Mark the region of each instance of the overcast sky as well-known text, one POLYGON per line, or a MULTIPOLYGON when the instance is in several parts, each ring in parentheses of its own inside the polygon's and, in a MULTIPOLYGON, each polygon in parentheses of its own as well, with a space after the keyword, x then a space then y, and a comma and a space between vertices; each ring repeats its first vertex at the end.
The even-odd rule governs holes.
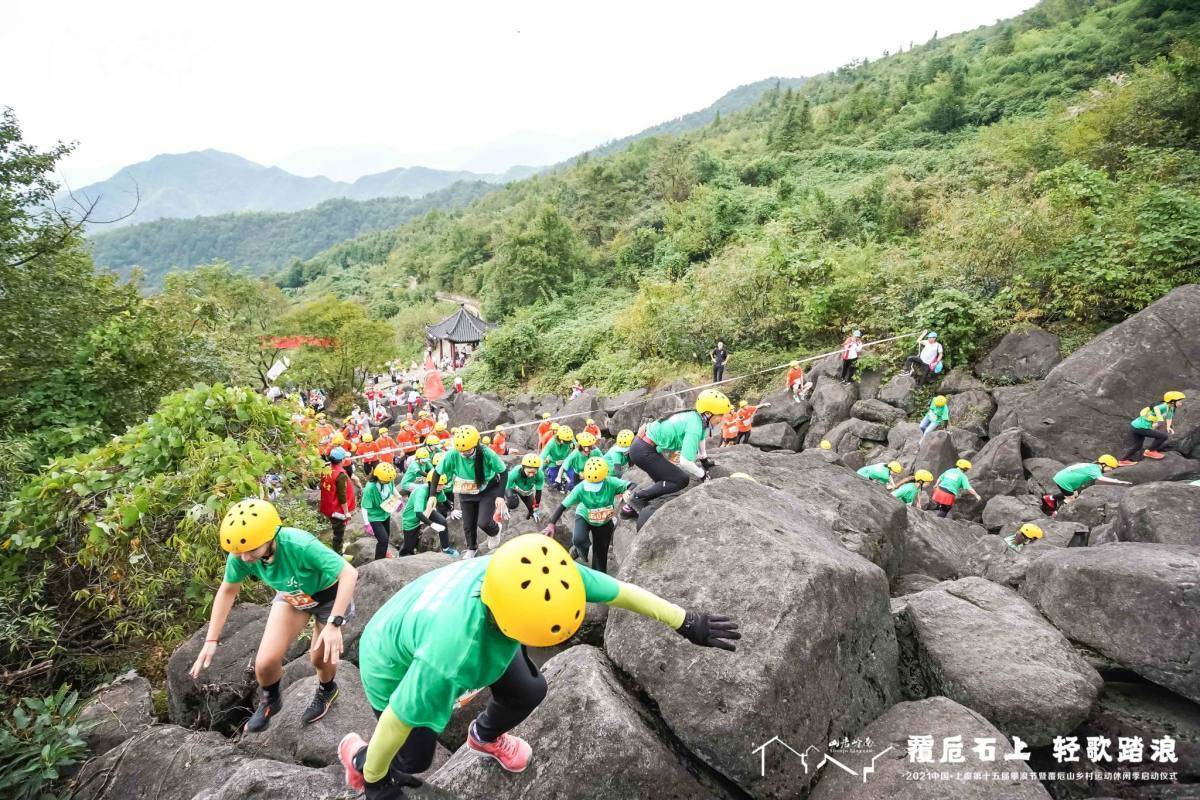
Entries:
POLYGON ((772 76, 806 76, 929 38, 992 23, 1031 7, 1035 0, 840 0, 820 2, 657 2, 653 0, 593 2, 323 2, 259 0, 176 2, 6 0, 0 34, 0 104, 14 107, 28 140, 44 145, 63 138, 81 143, 68 168, 84 172, 128 164, 161 153, 217 148, 270 164, 307 149, 383 145, 457 167, 448 151, 477 147, 524 131, 593 145, 703 107, 734 86, 772 76))

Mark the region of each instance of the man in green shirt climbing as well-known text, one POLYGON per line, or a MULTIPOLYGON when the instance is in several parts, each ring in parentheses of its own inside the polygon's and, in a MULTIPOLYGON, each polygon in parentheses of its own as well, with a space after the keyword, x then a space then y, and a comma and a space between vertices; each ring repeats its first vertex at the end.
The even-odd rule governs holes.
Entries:
POLYGON ((345 559, 307 532, 284 526, 273 503, 252 497, 235 503, 225 515, 218 533, 220 545, 227 553, 224 579, 215 595, 206 640, 189 674, 195 680, 210 665, 243 580, 253 576, 276 591, 253 666, 260 691, 257 707, 244 729, 252 734, 267 729, 271 717, 283 708, 280 687, 282 668, 288 647, 302 634, 311 619, 316 622, 309 655, 319 680, 317 692, 301 719, 305 725, 323 718, 338 695, 335 669, 343 649, 341 629, 353 615, 353 595, 358 573, 345 559))
POLYGON ((412 774, 425 771, 432 762, 438 734, 446 727, 458 698, 488 686, 492 695, 487 707, 470 725, 466 746, 497 761, 505 769, 517 773, 527 769, 533 753, 531 745, 508 732, 527 718, 546 696, 546 680, 526 654, 524 647, 553 647, 566 641, 579 629, 588 602, 604 603, 661 621, 696 645, 734 650, 740 635, 737 623, 725 615, 685 610, 635 585, 624 583, 574 562, 560 544, 540 534, 525 534, 509 541, 487 557, 461 561, 425 575, 401 589, 367 624, 360 643, 360 670, 365 693, 379 721, 368 745, 356 732, 345 735, 338 748, 349 786, 366 792, 366 800, 392 800, 402 796, 402 788, 421 785, 412 774))
POLYGON ((614 446, 606 453, 604 457, 610 468, 610 473, 615 477, 622 477, 629 464, 628 453, 634 439, 634 432, 624 428, 617 434, 614 446))
POLYGON ((570 457, 574 447, 575 435, 572 429, 566 425, 560 425, 542 450, 540 456, 547 481, 553 485, 557 485, 566 480, 570 480, 570 476, 563 472, 564 462, 570 457))
POLYGON ((522 461, 509 470, 506 485, 505 501, 510 512, 516 510, 519 504, 524 504, 527 510, 527 519, 541 520, 540 504, 545 483, 545 476, 541 469, 542 461, 538 453, 528 453, 522 457, 522 461))
POLYGON ((598 438, 587 431, 582 431, 576 437, 576 447, 562 464, 562 468, 558 474, 560 486, 569 491, 577 485, 585 463, 592 457, 603 457, 603 451, 597 446, 598 438))
POLYGON ((422 445, 415 452, 409 461, 399 482, 400 491, 405 494, 410 493, 420 480, 424 478, 433 467, 430 450, 422 445))
POLYGON ((893 481, 895 475, 899 475, 903 470, 903 465, 898 461, 893 461, 889 463, 881 463, 865 466, 857 470, 856 474, 869 480, 878 483, 886 488, 890 489, 894 487, 893 481))
POLYGON ((1073 464, 1059 471, 1053 476, 1053 480, 1059 491, 1053 494, 1047 494, 1042 497, 1042 510, 1051 516, 1056 516, 1058 511, 1064 503, 1073 501, 1083 490, 1097 482, 1121 485, 1132 485, 1131 483, 1113 478, 1105 477, 1106 473, 1118 467, 1118 460, 1110 454, 1100 455, 1094 462, 1084 462, 1073 464))
POLYGON ((970 470, 972 465, 968 459, 959 459, 955 466, 942 473, 932 496, 932 507, 937 508, 939 517, 948 517, 958 497, 964 492, 974 497, 977 501, 981 499, 979 495, 971 486, 966 474, 970 470))
POLYGON ((1173 432, 1173 419, 1179 404, 1186 398, 1182 391, 1169 391, 1164 394, 1163 403, 1142 409, 1138 417, 1131 421, 1126 437, 1128 446, 1119 462, 1119 466, 1129 466, 1140 461, 1145 457, 1156 459, 1164 458, 1160 448, 1173 432), (1146 439, 1153 440, 1151 447, 1144 449, 1146 439), (1159 429, 1160 424, 1166 429, 1159 429))
POLYGON ((461 515, 467 548, 462 557, 471 559, 477 554, 477 530, 482 528, 488 538, 489 551, 498 548, 502 521, 508 517, 508 509, 504 500, 506 465, 494 451, 481 445, 481 434, 475 426, 465 425, 456 428, 452 438, 454 447, 447 451, 433 471, 448 478, 456 498, 455 505, 461 515))
POLYGON ((602 457, 592 457, 586 462, 581 471, 582 479, 556 509, 543 533, 553 538, 555 527, 567 509, 576 508, 570 554, 575 560, 586 560, 590 549, 592 554, 591 563, 592 569, 606 573, 608 553, 615 529, 616 502, 618 497, 631 485, 626 481, 610 476, 608 464, 602 457))
MULTIPOLYGON (((400 557, 414 554, 418 545, 422 526, 427 525, 438 534, 442 552, 457 559, 459 552, 450 545, 447 519, 437 508, 439 499, 438 493, 430 483, 428 478, 417 483, 409 496, 402 513, 403 544, 399 552, 400 557)), ((436 476, 438 490, 448 485, 446 476, 436 476)))

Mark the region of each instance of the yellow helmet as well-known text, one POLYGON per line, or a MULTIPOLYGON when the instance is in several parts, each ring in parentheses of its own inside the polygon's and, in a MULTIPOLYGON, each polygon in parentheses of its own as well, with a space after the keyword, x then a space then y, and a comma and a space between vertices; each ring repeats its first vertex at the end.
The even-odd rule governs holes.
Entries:
POLYGON ((430 457, 430 453, 428 449, 424 447, 420 447, 415 451, 414 455, 417 460, 428 460, 430 457))
POLYGON ((418 418, 428 418, 431 416, 429 410, 422 410, 418 412, 418 418))
POLYGON ((441 442, 442 441, 440 437, 434 434, 428 434, 425 439, 424 443, 428 446, 440 446, 441 442))
POLYGON ((822 440, 819 444, 820 449, 828 451, 832 450, 832 444, 827 440, 822 440))
POLYGON ((254 550, 273 539, 281 526, 282 521, 275 506, 268 501, 256 498, 247 498, 236 503, 227 511, 219 530, 219 538, 222 549, 230 553, 239 554, 254 550))
POLYGON ((545 420, 549 419, 552 415, 548 412, 543 412, 541 415, 541 419, 545 420))
POLYGON ((1119 464, 1116 458, 1110 454, 1105 454, 1100 456, 1096 459, 1096 463, 1111 469, 1117 468, 1119 464))
POLYGON ((894 474, 898 474, 903 471, 903 465, 898 461, 893 461, 887 464, 889 470, 894 474))
POLYGON ((318 412, 315 417, 319 420, 325 420, 327 415, 323 412, 318 412))
POLYGON ((373 441, 373 437, 370 432, 362 433, 361 441, 365 443, 370 443, 373 441))
POLYGON ((914 475, 914 480, 920 483, 927 483, 932 482, 933 476, 931 472, 927 470, 917 470, 914 475))
POLYGON ((335 432, 330 440, 333 445, 341 445, 345 444, 345 436, 340 432, 335 432))
POLYGON ((570 442, 574 441, 574 434, 571 428, 565 425, 560 425, 557 430, 556 436, 559 441, 566 442, 570 442))
POLYGON ((1180 401, 1181 400, 1186 399, 1184 393, 1179 391, 1169 391, 1164 394, 1163 399, 1167 403, 1180 401))
POLYGON ((438 487, 444 486, 448 481, 448 476, 444 474, 440 474, 438 481, 438 487))
POLYGON ((955 466, 959 469, 963 471, 967 471, 971 469, 972 465, 970 461, 966 459, 960 459, 956 461, 955 466))
POLYGON ((597 441, 594 435, 586 431, 582 431, 575 439, 577 445, 581 447, 591 447, 595 446, 597 441))
POLYGON ((379 464, 374 468, 373 473, 375 478, 384 483, 389 483, 395 480, 397 472, 394 466, 389 463, 384 462, 379 464))
POLYGON ((609 467, 607 462, 603 458, 593 457, 588 459, 583 468, 582 475, 584 481, 591 483, 598 483, 604 481, 607 477, 609 473, 609 467))
POLYGON ((723 392, 713 389, 705 389, 700 394, 695 403, 695 410, 702 414, 706 413, 716 416, 727 414, 731 410, 732 406, 728 398, 723 392))
POLYGON ((510 638, 527 646, 552 647, 569 639, 581 626, 586 606, 586 596, 582 579, 574 562, 562 545, 550 538, 538 533, 529 533, 517 537, 500 546, 488 562, 481 590, 481 600, 488 608, 501 632, 510 638))
POLYGON ((585 425, 591 426, 590 425, 595 425, 594 419, 589 418, 585 420, 585 425))
POLYGON ((460 452, 466 452, 475 448, 480 443, 480 434, 477 428, 469 424, 456 428, 453 438, 454 447, 460 452))
POLYGON ((794 360, 790 362, 790 367, 794 369, 800 367, 801 363, 799 360, 794 360))
POLYGON ((315 413, 314 409, 310 407, 306 407, 304 410, 304 416, 309 417, 314 417, 315 413))
POLYGON ((540 457, 537 453, 528 453, 521 458, 521 466, 524 468, 540 469, 542 466, 542 461, 540 457))
POLYGON ((1043 530, 1038 526, 1032 523, 1026 523, 1020 527, 1019 532, 1028 538, 1033 539, 1041 539, 1045 536, 1043 530))
POLYGON ((737 407, 740 409, 744 408, 748 405, 746 400, 740 400, 737 407))
POLYGON ((377 433, 377 435, 381 437, 389 435, 389 429, 386 427, 379 427, 377 433))
POLYGON ((948 400, 944 395, 939 395, 934 398, 933 404, 938 407, 946 407, 948 400))
POLYGON ((619 432, 616 438, 616 445, 619 447, 629 447, 632 445, 634 438, 633 430, 625 429, 619 432))
POLYGON ((434 428, 435 431, 445 431, 447 428, 446 424, 441 422, 436 422, 434 428))
POLYGON ((483 436, 481 440, 483 445, 489 445, 493 442, 490 436, 483 436))
POLYGON ((438 452, 432 455, 431 462, 432 466, 436 467, 439 466, 444 459, 445 453, 443 452, 438 452))

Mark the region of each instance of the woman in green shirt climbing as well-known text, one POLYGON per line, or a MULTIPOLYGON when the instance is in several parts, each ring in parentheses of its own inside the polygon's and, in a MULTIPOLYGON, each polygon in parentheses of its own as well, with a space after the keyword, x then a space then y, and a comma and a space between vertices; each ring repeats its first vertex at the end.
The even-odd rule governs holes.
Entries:
POLYGON ((708 429, 718 429, 726 414, 730 413, 732 406, 726 394, 714 389, 705 389, 699 395, 692 410, 679 412, 667 418, 658 420, 643 427, 635 438, 629 452, 629 462, 645 471, 653 482, 626 493, 621 515, 630 518, 637 517, 640 510, 648 503, 656 498, 683 490, 691 479, 703 480, 706 471, 696 462, 704 456, 704 440, 708 429))
POLYGON ((1062 505, 1073 500, 1086 488, 1098 482, 1122 485, 1132 485, 1131 483, 1113 478, 1105 477, 1106 473, 1118 467, 1118 460, 1110 454, 1103 454, 1097 458, 1095 462, 1084 462, 1073 464, 1057 472, 1053 477, 1053 481, 1059 491, 1053 494, 1047 494, 1042 496, 1042 510, 1051 516, 1055 516, 1062 505))
POLYGON ((320 682, 316 694, 301 718, 305 725, 321 719, 338 695, 335 669, 343 649, 341 627, 354 615, 353 595, 358 572, 343 558, 307 532, 284 526, 276 508, 268 501, 252 498, 235 503, 224 517, 218 533, 220 545, 227 553, 224 578, 215 596, 205 642, 189 674, 195 680, 212 662, 226 621, 239 592, 242 581, 254 576, 276 591, 253 666, 260 691, 257 708, 244 727, 250 733, 266 730, 272 717, 282 709, 280 685, 287 650, 313 619, 315 624, 309 656, 320 682))
POLYGON ((587 431, 582 431, 576 437, 576 447, 563 463, 558 473, 559 485, 567 491, 572 490, 578 483, 585 463, 592 457, 603 457, 603 451, 597 446, 598 438, 587 431))
POLYGON ((514 465, 508 473, 505 497, 506 505, 510 512, 516 510, 519 504, 524 504, 528 513, 527 519, 540 521, 541 517, 540 505, 545 484, 545 474, 541 471, 542 461, 537 453, 528 453, 522 457, 520 464, 514 465))
POLYGON ((402 517, 403 544, 399 552, 400 557, 414 554, 418 545, 422 526, 427 525, 438 534, 442 552, 457 559, 459 552, 450 545, 447 520, 438 509, 439 495, 437 490, 446 486, 448 480, 444 476, 437 476, 436 490, 429 476, 414 487, 404 507, 402 517))
POLYGON ((1164 394, 1162 403, 1142 410, 1137 418, 1131 421, 1126 437, 1128 447, 1119 462, 1120 466, 1129 466, 1140 461, 1145 457, 1160 459, 1164 456, 1159 448, 1166 442, 1173 430, 1173 419, 1179 403, 1186 399, 1183 392, 1169 391, 1164 394), (1152 440, 1152 445, 1144 450, 1146 439, 1152 440), (1166 429, 1160 430, 1160 424, 1166 429))
POLYGON ((378 463, 370 474, 370 478, 362 494, 360 505, 376 541, 374 560, 386 558, 390 537, 391 514, 399 508, 400 500, 395 487, 396 470, 392 464, 378 463))
POLYGON ((553 485, 557 485, 566 480, 570 480, 570 476, 563 473, 563 465, 573 451, 573 444, 576 438, 573 431, 568 425, 560 425, 543 449, 540 455, 547 481, 553 485))
POLYGON ((971 469, 972 465, 970 461, 965 459, 959 459, 955 466, 945 471, 939 478, 934 492, 932 496, 932 507, 937 508, 939 517, 948 517, 957 498, 964 492, 973 496, 977 501, 981 499, 979 495, 971 486, 966 474, 971 469))
POLYGON ((889 463, 881 463, 865 466, 857 470, 856 474, 870 481, 878 483, 886 488, 890 489, 894 487, 893 481, 895 476, 900 474, 903 470, 903 465, 898 461, 893 461, 889 463))
POLYGON ((356 732, 345 735, 338 748, 348 785, 366 792, 366 800, 396 800, 404 788, 421 784, 412 774, 426 771, 432 762, 438 734, 446 727, 458 698, 487 686, 492 696, 486 708, 468 727, 467 747, 496 760, 506 770, 519 773, 528 767, 533 753, 531 745, 508 732, 530 715, 546 696, 547 681, 525 652, 524 647, 553 647, 566 641, 579 629, 588 602, 603 603, 659 620, 696 645, 733 651, 740 636, 737 623, 725 615, 685 610, 635 585, 624 583, 574 562, 560 544, 540 534, 526 534, 509 541, 485 558, 461 561, 425 575, 401 589, 367 624, 360 643, 360 672, 367 699, 379 719, 368 745, 356 732))
POLYGON ((591 568, 606 574, 608 553, 615 529, 616 499, 631 485, 626 481, 610 476, 608 464, 602 457, 591 457, 582 468, 582 479, 557 508, 543 532, 547 536, 553 537, 555 527, 567 509, 576 508, 570 554, 573 559, 586 560, 591 549, 591 568))
POLYGON ((482 528, 488 538, 489 551, 498 548, 502 521, 508 517, 508 509, 504 500, 505 483, 503 477, 507 466, 491 448, 481 446, 481 433, 472 425, 457 427, 452 438, 453 448, 447 451, 435 469, 436 474, 447 476, 456 497, 456 513, 460 512, 467 546, 463 558, 473 558, 477 553, 477 530, 482 528))
POLYGON ((919 426, 922 436, 922 440, 929 434, 940 428, 949 424, 949 411, 947 398, 943 395, 938 395, 932 399, 927 412, 919 426))
POLYGON ((926 470, 917 470, 912 477, 900 481, 897 488, 892 491, 892 495, 906 504, 917 508, 921 507, 920 498, 922 489, 933 481, 932 473, 926 470))
POLYGON ((617 434, 614 446, 603 456, 610 467, 610 474, 618 478, 622 476, 630 463, 628 453, 634 439, 634 434, 631 430, 623 429, 617 434))

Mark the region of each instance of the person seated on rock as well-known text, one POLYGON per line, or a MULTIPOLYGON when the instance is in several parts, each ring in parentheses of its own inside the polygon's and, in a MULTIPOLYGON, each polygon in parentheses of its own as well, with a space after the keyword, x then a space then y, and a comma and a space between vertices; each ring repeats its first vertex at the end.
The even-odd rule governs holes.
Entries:
POLYGON ((615 445, 606 453, 604 457, 610 468, 610 474, 616 477, 622 477, 629 464, 628 453, 634 438, 634 433, 628 429, 623 429, 616 435, 615 445))
POLYGON ((1109 453, 1100 456, 1093 462, 1082 462, 1070 465, 1059 471, 1053 476, 1053 480, 1058 489, 1056 493, 1042 495, 1042 510, 1051 516, 1055 516, 1064 503, 1074 501, 1083 490, 1097 482, 1102 483, 1122 485, 1133 485, 1129 482, 1103 476, 1119 466, 1117 459, 1109 453))
POLYGON ((525 505, 528 519, 540 521, 542 514, 540 507, 545 481, 545 476, 541 469, 542 461, 537 453, 528 453, 522 457, 521 462, 510 469, 507 475, 505 501, 509 510, 514 511, 521 504, 525 505))
POLYGON ((445 488, 448 482, 445 475, 438 476, 432 469, 425 477, 416 484, 404 507, 402 515, 402 527, 403 543, 398 555, 405 556, 414 554, 419 543, 422 527, 427 525, 438 534, 442 552, 456 558, 460 553, 450 545, 447 519, 438 509, 438 494, 433 488, 435 479, 438 490, 445 488))
POLYGON ((546 536, 553 537, 556 525, 568 509, 575 508, 576 514, 573 525, 572 543, 569 552, 572 558, 578 561, 587 561, 590 548, 592 569, 607 573, 608 552, 615 530, 616 502, 620 495, 628 489, 630 483, 610 475, 607 462, 601 457, 592 457, 587 460, 582 469, 582 481, 571 491, 554 512, 543 532, 546 536))
POLYGON ((1162 403, 1149 407, 1143 408, 1138 417, 1133 420, 1126 435, 1128 447, 1119 462, 1120 466, 1129 466, 1142 460, 1143 456, 1162 460, 1161 446, 1173 432, 1173 419, 1178 406, 1185 398, 1184 392, 1176 391, 1169 391, 1164 394, 1162 403), (1146 438, 1153 440, 1153 446, 1143 450, 1146 438), (1160 425, 1164 426, 1165 430, 1159 430, 1160 425))
POLYGON ((1032 523, 1025 523, 1020 527, 1018 531, 1004 538, 1005 543, 1010 551, 1018 552, 1027 544, 1033 541, 1044 539, 1044 531, 1038 526, 1032 523))
POLYGON ((918 386, 923 385, 930 376, 941 372, 942 367, 943 347, 938 341, 937 332, 927 331, 919 343, 920 349, 917 355, 909 356, 905 361, 902 374, 913 376, 918 386))
POLYGON ((408 463, 398 485, 399 490, 404 494, 410 494, 418 481, 432 469, 431 454, 428 448, 422 446, 417 449, 408 463))
POLYGON ((898 483, 896 488, 892 491, 892 495, 906 504, 921 509, 921 490, 934 480, 931 472, 924 470, 917 470, 912 477, 901 479, 898 483))
POLYGON ((370 478, 363 492, 360 504, 372 534, 376 540, 375 561, 388 556, 387 550, 389 546, 391 514, 399 508, 400 495, 395 486, 397 472, 392 464, 378 464, 370 474, 370 478))
POLYGON ((943 426, 948 426, 949 416, 948 399, 943 395, 938 395, 932 399, 927 412, 919 426, 922 434, 921 439, 943 426))
POLYGON ((886 488, 891 489, 895 487, 894 476, 900 474, 903 470, 903 465, 898 461, 892 461, 887 463, 879 463, 865 466, 856 471, 858 475, 870 481, 878 483, 886 488))
POLYGON ((282 669, 287 650, 306 629, 310 618, 316 622, 309 655, 320 683, 312 702, 302 715, 302 723, 310 724, 322 718, 337 697, 336 668, 343 649, 341 629, 354 614, 353 595, 358 573, 344 558, 308 532, 284 526, 275 505, 265 500, 250 497, 234 504, 225 515, 218 532, 219 544, 227 554, 223 580, 215 596, 205 643, 189 673, 194 680, 211 665, 223 628, 245 578, 256 577, 276 592, 253 666, 261 694, 255 711, 244 727, 250 733, 264 731, 283 705, 280 689, 282 669))
POLYGON ((526 647, 552 648, 568 640, 580 628, 588 602, 603 603, 660 621, 696 645, 734 651, 741 636, 737 622, 726 615, 684 609, 638 587, 575 563, 558 541, 533 533, 516 537, 485 558, 460 561, 431 572, 406 585, 378 611, 365 628, 360 643, 360 672, 366 697, 378 720, 368 745, 355 731, 344 736, 337 749, 349 787, 366 793, 367 800, 391 800, 402 796, 402 788, 422 785, 412 774, 427 771, 433 759, 438 735, 446 727, 459 700, 489 686, 491 697, 486 708, 468 727, 467 747, 496 760, 505 771, 520 772, 527 768, 534 753, 530 744, 509 733, 532 713, 547 695, 547 680, 528 656, 526 647))
POLYGON ((938 516, 943 518, 948 517, 958 497, 964 492, 974 497, 977 501, 981 500, 980 496, 971 486, 966 474, 971 469, 972 465, 968 459, 959 459, 955 466, 943 472, 939 478, 931 499, 931 507, 936 508, 938 516))
POLYGON ((693 410, 683 411, 645 425, 639 431, 630 449, 629 456, 631 463, 646 472, 653 483, 626 492, 621 515, 632 520, 645 504, 661 496, 676 493, 687 487, 690 477, 702 481, 707 474, 700 461, 706 457, 705 438, 709 430, 720 427, 724 419, 732 411, 732 404, 724 393, 715 389, 704 389, 697 398, 693 410))
POLYGON ((539 423, 537 430, 538 439, 540 443, 539 448, 544 445, 555 426, 554 422, 550 421, 551 414, 548 412, 543 412, 541 415, 542 422, 539 423))
POLYGON ((581 431, 591 434, 598 442, 602 437, 602 433, 600 429, 593 419, 589 418, 585 420, 585 425, 581 431))
POLYGON ((588 459, 595 457, 603 459, 604 453, 598 444, 598 440, 596 436, 586 431, 581 431, 576 437, 574 449, 563 463, 558 473, 558 484, 566 491, 572 491, 578 483, 584 466, 588 459))
POLYGON ((553 437, 543 448, 540 455, 546 475, 547 482, 554 486, 566 483, 570 477, 563 470, 564 463, 574 450, 575 433, 568 425, 558 425, 553 437))
POLYGON ((720 428, 721 434, 721 442, 720 447, 728 447, 736 444, 740 433, 740 418, 738 412, 734 411, 726 415, 720 428))
POLYGON ((799 402, 806 397, 813 387, 813 382, 805 382, 805 372, 799 360, 793 360, 790 364, 788 372, 786 376, 786 386, 791 392, 794 401, 799 402))

